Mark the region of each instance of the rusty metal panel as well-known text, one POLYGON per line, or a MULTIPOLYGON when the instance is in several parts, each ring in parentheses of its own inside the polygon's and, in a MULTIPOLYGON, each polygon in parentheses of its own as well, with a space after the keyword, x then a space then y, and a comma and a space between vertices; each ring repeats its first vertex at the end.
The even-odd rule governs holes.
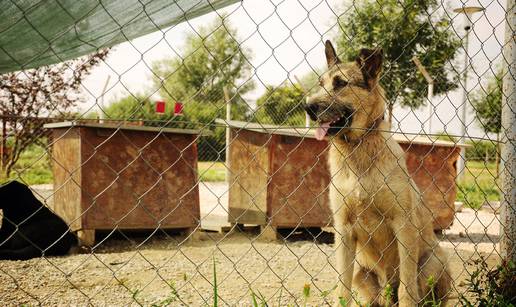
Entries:
POLYGON ((434 219, 434 229, 445 229, 450 227, 453 222, 455 211, 454 203, 456 198, 457 188, 455 181, 457 172, 456 164, 460 151, 459 147, 434 146, 430 144, 406 144, 402 143, 400 145, 406 153, 406 162, 409 173, 418 187, 423 197, 424 204, 430 211, 434 219))
POLYGON ((271 157, 272 161, 271 174, 272 178, 269 187, 269 213, 273 226, 280 227, 319 227, 331 225, 331 212, 329 206, 329 195, 328 190, 330 182, 330 175, 328 163, 328 143, 318 141, 312 138, 305 138, 281 135, 275 135, 271 157))
POLYGON ((82 210, 85 214, 83 229, 111 229, 116 226, 129 229, 162 227, 167 228, 178 228, 196 226, 199 220, 199 199, 197 181, 195 135, 180 134, 159 134, 155 132, 128 130, 103 129, 80 127, 80 132, 82 144, 81 153, 83 163, 82 168, 82 210))
POLYGON ((229 182, 229 222, 235 223, 264 225, 267 220, 267 185, 269 178, 269 148, 271 140, 270 135, 233 128, 231 130, 231 143, 229 147, 230 152, 231 168, 229 182))
POLYGON ((199 196, 197 182, 197 151, 195 134, 161 133, 154 131, 127 129, 110 129, 95 127, 77 127, 65 128, 55 127, 53 133, 55 142, 53 147, 55 198, 53 209, 68 222, 72 222, 71 230, 90 229, 111 229, 115 227, 130 229, 177 228, 195 227, 200 220, 199 196))
POLYGON ((68 223, 71 230, 75 231, 82 228, 82 223, 80 207, 81 186, 80 149, 80 139, 78 129, 55 129, 53 132, 53 144, 51 158, 53 162, 54 190, 54 201, 50 208, 68 223))
MULTIPOLYGON (((240 176, 231 178, 229 201, 230 221, 242 223, 265 224, 269 218, 275 227, 287 227, 302 226, 306 227, 327 226, 331 221, 328 186, 330 182, 330 172, 327 164, 328 152, 328 141, 316 141, 308 131, 282 129, 275 131, 270 127, 263 128, 256 124, 231 121, 232 132, 238 131, 230 145, 231 168, 240 176), (267 195, 263 195, 264 187, 267 187, 267 195), (267 216, 262 216, 260 212, 267 212, 267 216)), ((457 192, 455 181, 456 173, 456 162, 461 148, 450 142, 436 141, 422 137, 408 139, 398 135, 395 139, 406 153, 406 160, 409 173, 422 193, 424 202, 434 216, 434 229, 444 229, 450 227, 454 217, 454 204, 457 192)))

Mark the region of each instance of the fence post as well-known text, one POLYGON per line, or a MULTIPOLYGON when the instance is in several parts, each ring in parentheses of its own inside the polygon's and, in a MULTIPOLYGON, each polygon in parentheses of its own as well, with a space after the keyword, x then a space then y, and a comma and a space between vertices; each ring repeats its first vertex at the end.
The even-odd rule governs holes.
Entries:
POLYGON ((230 129, 229 123, 231 120, 231 98, 227 89, 225 85, 223 88, 224 96, 226 103, 226 126, 225 137, 226 142, 225 155, 226 177, 226 182, 229 187, 230 181, 230 171, 231 173, 230 164, 230 155, 229 148, 231 140, 230 136, 230 132, 231 128, 230 129))
POLYGON ((503 50, 503 64, 505 74, 503 78, 502 113, 502 123, 501 176, 501 232, 501 252, 503 257, 516 263, 516 174, 516 108, 516 46, 514 33, 516 23, 515 0, 506 0, 505 44, 503 50))

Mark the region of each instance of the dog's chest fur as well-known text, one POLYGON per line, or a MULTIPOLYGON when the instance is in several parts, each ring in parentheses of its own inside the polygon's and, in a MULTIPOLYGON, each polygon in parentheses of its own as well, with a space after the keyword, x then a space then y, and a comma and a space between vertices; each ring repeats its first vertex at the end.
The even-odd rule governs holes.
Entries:
POLYGON ((345 200, 350 205, 354 207, 358 204, 362 204, 360 210, 364 210, 368 207, 373 207, 378 214, 390 208, 383 208, 381 201, 383 196, 392 195, 392 192, 398 190, 400 184, 406 185, 410 179, 407 174, 403 151, 397 143, 388 135, 379 134, 369 137, 357 144, 350 144, 343 141, 334 141, 330 148, 329 159, 333 190, 336 197, 331 199, 332 206, 339 205, 345 200))
POLYGON ((389 268, 395 267, 398 262, 395 236, 389 225, 393 210, 397 209, 386 205, 393 202, 385 201, 393 198, 393 191, 397 191, 399 187, 392 186, 403 182, 407 183, 408 178, 399 169, 406 169, 404 164, 403 153, 399 145, 388 137, 379 135, 375 138, 370 138, 359 145, 340 142, 333 143, 330 149, 330 167, 332 178, 332 185, 330 189, 330 201, 336 224, 342 224, 350 226, 357 241, 357 257, 363 266, 379 269, 380 276, 385 278, 395 272, 389 268), (400 168, 399 163, 403 163, 400 168))

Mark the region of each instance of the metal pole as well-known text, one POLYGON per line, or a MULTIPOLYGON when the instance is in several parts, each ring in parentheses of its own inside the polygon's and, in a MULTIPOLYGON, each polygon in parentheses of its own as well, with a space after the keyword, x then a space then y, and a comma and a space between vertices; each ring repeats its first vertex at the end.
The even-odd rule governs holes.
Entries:
POLYGON ((224 85, 223 90, 226 103, 226 129, 225 134, 226 140, 225 145, 226 143, 225 154, 226 176, 226 182, 229 186, 230 182, 228 181, 230 181, 229 176, 230 178, 230 153, 229 149, 231 140, 230 137, 230 128, 229 123, 231 120, 231 99, 229 95, 229 93, 226 87, 224 85))
MULTIPOLYGON (((462 95, 462 105, 461 124, 462 122, 460 143, 465 144, 466 131, 467 103, 468 103, 467 80, 467 74, 469 66, 469 58, 468 54, 469 38, 470 26, 468 26, 470 23, 469 17, 466 13, 464 16, 466 25, 465 27, 466 35, 465 33, 464 52, 464 67, 462 79, 463 92, 462 95)), ((458 162, 457 175, 457 180, 462 180, 464 176, 465 164, 466 160, 465 151, 465 147, 461 146, 460 155, 458 162)))
POLYGON ((419 71, 421 72, 428 84, 428 86, 427 97, 429 106, 428 133, 431 134, 431 122, 433 114, 433 106, 432 101, 434 89, 434 81, 426 69, 415 55, 412 59, 419 71))
POLYGON ((503 68, 505 74, 503 78, 502 112, 501 151, 501 233, 501 253, 503 257, 516 263, 516 160, 516 63, 516 46, 514 33, 516 22, 516 17, 515 0, 506 0, 506 7, 505 42, 503 52, 503 68))
POLYGON ((429 107, 428 106, 429 111, 428 128, 428 133, 431 134, 432 132, 432 119, 434 111, 432 100, 433 98, 434 86, 433 82, 428 84, 428 91, 427 96, 429 107))
POLYGON ((105 93, 110 80, 110 76, 109 74, 104 84, 101 94, 100 104, 98 106, 99 111, 98 116, 100 118, 104 118, 103 114, 104 110, 104 103, 105 93))

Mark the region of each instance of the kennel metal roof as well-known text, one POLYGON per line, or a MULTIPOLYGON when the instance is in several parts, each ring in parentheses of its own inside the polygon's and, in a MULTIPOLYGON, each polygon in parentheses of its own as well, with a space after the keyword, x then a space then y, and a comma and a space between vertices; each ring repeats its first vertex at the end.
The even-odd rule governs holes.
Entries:
POLYGON ((55 1, 22 0, 18 1, 0 1, 0 73, 27 69, 60 62, 95 52, 99 49, 108 47, 169 27, 240 1, 240 0, 128 0, 121 1, 117 0, 65 0, 55 1))
MULTIPOLYGON (((250 122, 236 121, 232 120, 228 121, 221 119, 216 119, 216 124, 228 125, 233 128, 237 128, 247 130, 263 133, 300 137, 315 138, 315 129, 311 128, 285 128, 285 126, 281 126, 275 125, 254 123, 250 122)), ((393 133, 393 139, 399 143, 426 145, 450 147, 468 147, 471 145, 452 142, 451 141, 439 140, 434 139, 427 135, 398 133, 393 133)))
POLYGON ((212 135, 212 132, 206 129, 201 130, 191 129, 174 128, 160 127, 146 126, 132 125, 125 124, 121 122, 119 124, 107 123, 80 122, 70 121, 66 121, 64 122, 52 123, 44 125, 44 128, 49 129, 67 128, 82 127, 93 128, 106 129, 127 130, 147 132, 169 133, 182 134, 193 134, 197 135, 206 136, 212 135))

